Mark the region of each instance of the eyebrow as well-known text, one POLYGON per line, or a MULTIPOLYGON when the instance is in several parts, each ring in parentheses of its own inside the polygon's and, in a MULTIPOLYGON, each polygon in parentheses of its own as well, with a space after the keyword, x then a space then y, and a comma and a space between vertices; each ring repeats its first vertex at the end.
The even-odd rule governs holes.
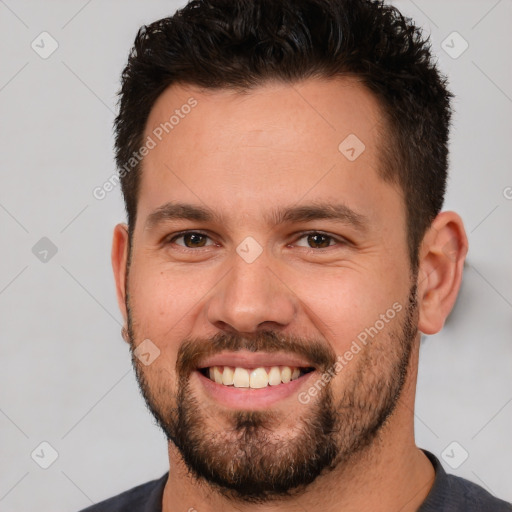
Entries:
MULTIPOLYGON (((315 202, 305 205, 274 209, 266 219, 269 224, 274 225, 289 223, 311 222, 317 220, 332 220, 350 225, 361 231, 368 231, 371 222, 368 217, 352 209, 343 203, 321 202, 315 202)), ((150 230, 169 220, 185 220, 203 222, 212 222, 223 223, 223 217, 208 207, 184 203, 169 202, 162 205, 149 214, 145 223, 145 229, 150 230)))
POLYGON ((216 220, 217 221, 221 220, 219 216, 212 210, 206 207, 183 203, 168 202, 162 205, 149 214, 145 223, 145 229, 150 230, 155 228, 156 226, 169 220, 185 220, 207 222, 216 220))
POLYGON ((346 205, 342 203, 322 202, 314 202, 314 203, 283 209, 277 209, 272 212, 271 217, 272 224, 309 222, 317 220, 332 220, 350 225, 361 231, 368 231, 370 224, 370 219, 362 213, 357 212, 346 205))

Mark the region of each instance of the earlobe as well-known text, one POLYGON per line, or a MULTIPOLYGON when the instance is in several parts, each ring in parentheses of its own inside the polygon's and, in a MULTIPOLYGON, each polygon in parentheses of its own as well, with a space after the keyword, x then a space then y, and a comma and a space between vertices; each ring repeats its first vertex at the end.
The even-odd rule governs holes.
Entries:
POLYGON ((446 211, 439 214, 432 223, 423 240, 420 250, 418 280, 418 296, 419 318, 418 329, 425 334, 435 334, 441 330, 445 321, 453 307, 461 284, 465 258, 468 250, 468 242, 463 223, 459 215, 454 212, 446 211))
POLYGON ((129 251, 129 239, 128 228, 126 224, 119 224, 114 227, 112 246, 111 259, 116 287, 116 293, 119 307, 124 319, 126 325, 127 320, 126 300, 126 269, 129 251))

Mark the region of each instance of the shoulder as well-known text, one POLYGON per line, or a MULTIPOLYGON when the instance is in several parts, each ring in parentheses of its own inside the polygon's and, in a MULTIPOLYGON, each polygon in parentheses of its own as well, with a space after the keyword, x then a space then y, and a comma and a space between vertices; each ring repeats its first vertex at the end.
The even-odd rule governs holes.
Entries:
POLYGON ((113 497, 95 504, 82 510, 82 512, 161 512, 161 504, 164 487, 168 477, 168 472, 165 475, 158 479, 142 484, 113 497))
POLYGON ((480 486, 468 480, 452 475, 447 475, 447 486, 453 494, 455 496, 459 497, 459 501, 458 505, 461 509, 466 511, 485 512, 489 511, 498 512, 512 512, 512 504, 506 502, 492 495, 480 486))
POLYGON ((427 451, 423 450, 433 465, 436 472, 435 480, 432 488, 425 501, 420 508, 418 512, 506 512, 512 512, 512 504, 499 499, 495 497, 480 486, 470 481, 460 477, 446 473, 439 461, 434 455, 427 451))

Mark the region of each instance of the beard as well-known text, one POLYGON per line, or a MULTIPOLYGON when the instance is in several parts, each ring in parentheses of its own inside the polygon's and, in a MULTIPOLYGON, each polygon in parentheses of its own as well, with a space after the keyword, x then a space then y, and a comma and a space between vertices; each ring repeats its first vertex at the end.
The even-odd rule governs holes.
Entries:
POLYGON ((272 352, 280 351, 303 356, 315 366, 319 382, 322 373, 334 368, 337 356, 329 345, 321 341, 281 335, 273 331, 262 331, 250 336, 221 332, 210 338, 186 338, 181 344, 177 355, 175 392, 169 369, 156 365, 144 366, 133 353, 136 336, 133 330, 133 318, 127 294, 128 331, 132 353, 132 361, 140 389, 148 407, 169 441, 176 446, 191 476, 201 483, 205 483, 214 491, 233 501, 262 504, 288 497, 298 496, 319 476, 343 465, 347 466, 352 458, 370 445, 394 410, 403 389, 417 332, 417 317, 416 284, 410 290, 407 304, 401 317, 397 316, 386 332, 379 333, 341 372, 345 374, 339 398, 335 399, 332 387, 340 378, 340 374, 319 389, 316 399, 300 406, 299 414, 294 408, 293 427, 279 430, 291 414, 279 409, 249 411, 216 409, 196 396, 190 384, 190 378, 200 359, 224 351, 246 350, 272 352))

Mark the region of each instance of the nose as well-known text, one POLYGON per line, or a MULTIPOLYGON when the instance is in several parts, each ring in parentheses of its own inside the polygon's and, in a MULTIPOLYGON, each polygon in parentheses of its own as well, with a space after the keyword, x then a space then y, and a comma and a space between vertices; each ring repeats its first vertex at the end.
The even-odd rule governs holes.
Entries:
POLYGON ((264 253, 255 261, 248 263, 236 254, 233 257, 232 267, 214 289, 213 294, 206 305, 208 321, 218 329, 226 331, 234 331, 242 333, 252 333, 262 329, 281 330, 292 322, 296 314, 298 301, 293 292, 279 276, 276 270, 271 269, 270 264, 264 253))

